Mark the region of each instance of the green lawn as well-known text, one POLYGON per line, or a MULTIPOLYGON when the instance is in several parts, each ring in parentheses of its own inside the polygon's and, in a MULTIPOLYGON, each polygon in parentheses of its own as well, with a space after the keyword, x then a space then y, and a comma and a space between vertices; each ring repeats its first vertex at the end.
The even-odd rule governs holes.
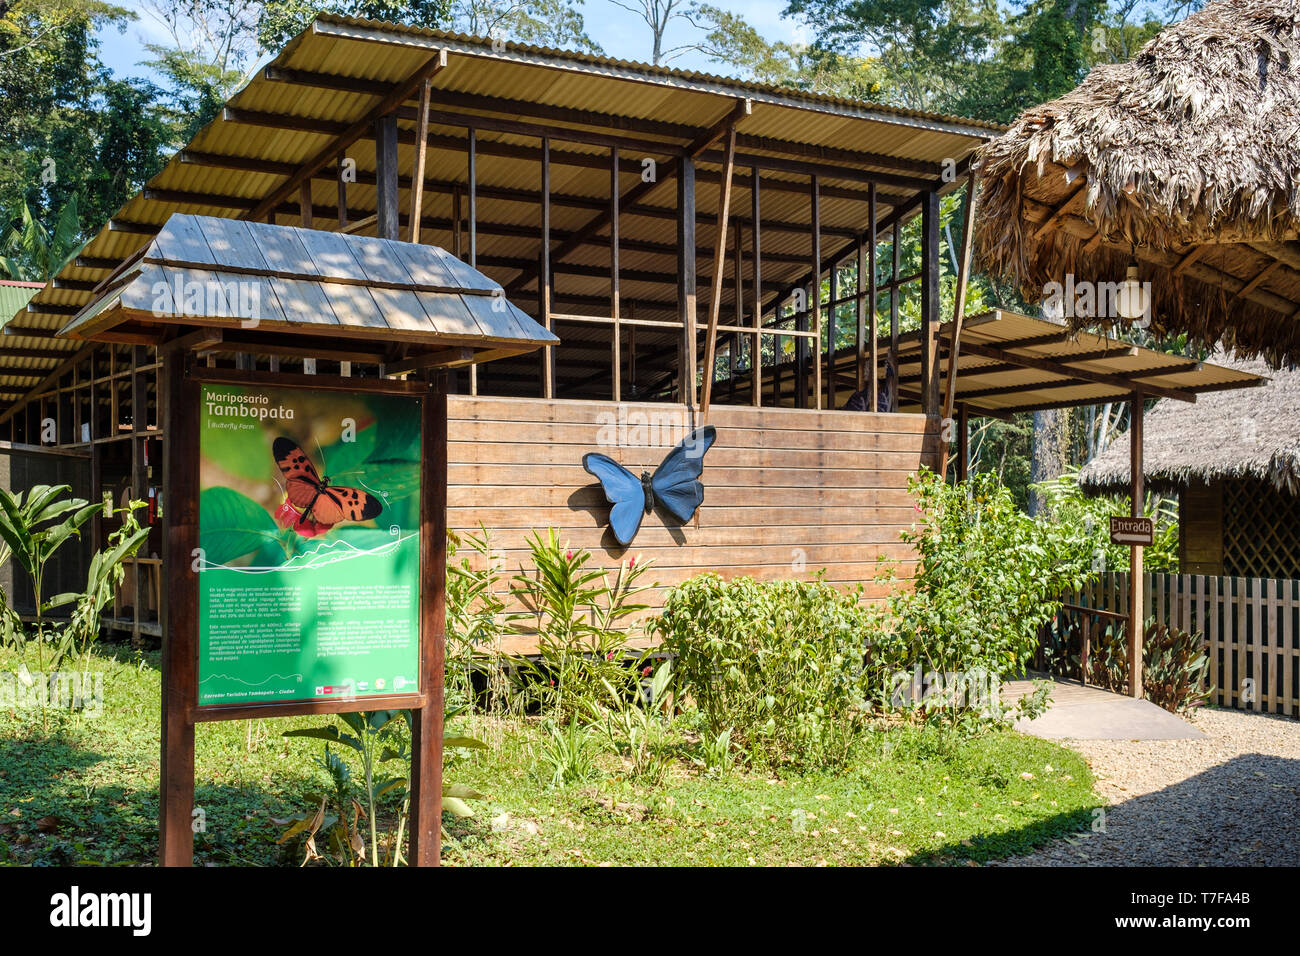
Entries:
MULTIPOLYGON (((932 731, 895 727, 873 732, 844 774, 776 778, 764 773, 706 774, 683 756, 656 787, 627 780, 619 757, 605 754, 595 782, 555 788, 535 758, 539 733, 536 721, 472 716, 458 720, 454 729, 492 744, 456 767, 451 777, 484 793, 473 818, 448 821, 444 861, 456 865, 711 865, 970 863, 1021 852, 1056 835, 1085 828, 1098 801, 1084 760, 1066 748, 1008 731, 971 740, 944 742, 932 731)), ((116 659, 94 658, 90 668, 104 670, 105 704, 100 717, 27 710, 0 710, 0 864, 125 864, 152 862, 156 851, 159 679, 155 654, 134 660, 124 651, 116 659)), ((201 724, 197 731, 197 804, 204 809, 206 830, 196 838, 198 862, 226 865, 297 864, 299 847, 275 844, 286 817, 310 809, 309 795, 326 789, 319 741, 282 738, 283 729, 321 724, 327 717, 201 724)), ((0 671, 13 671, 16 655, 0 649, 0 671)))

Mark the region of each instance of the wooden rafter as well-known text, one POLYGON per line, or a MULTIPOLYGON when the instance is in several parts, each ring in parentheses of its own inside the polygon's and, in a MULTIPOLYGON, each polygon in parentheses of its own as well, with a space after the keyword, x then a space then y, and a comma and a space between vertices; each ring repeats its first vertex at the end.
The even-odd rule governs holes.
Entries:
POLYGON ((296 190, 302 182, 307 181, 318 171, 366 134, 376 119, 390 114, 422 87, 423 83, 447 64, 446 50, 438 50, 404 82, 396 86, 360 119, 346 127, 333 140, 304 163, 278 187, 265 196, 242 219, 261 220, 296 190))

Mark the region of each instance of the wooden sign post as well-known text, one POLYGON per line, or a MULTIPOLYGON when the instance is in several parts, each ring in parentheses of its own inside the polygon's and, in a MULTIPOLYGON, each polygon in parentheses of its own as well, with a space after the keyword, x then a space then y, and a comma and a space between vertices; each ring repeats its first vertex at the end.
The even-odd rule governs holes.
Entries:
MULTIPOLYGON (((1140 699, 1143 695, 1144 579, 1142 543, 1130 543, 1129 633, 1128 650, 1130 665, 1130 696, 1140 699)), ((1135 391, 1130 401, 1130 521, 1135 522, 1142 518, 1145 501, 1144 462, 1144 393, 1135 391)))
MULTIPOLYGON (((176 346, 165 350, 164 570, 169 588, 162 610, 162 723, 160 809, 160 862, 165 866, 191 866, 194 843, 195 726, 197 722, 397 709, 412 711, 412 760, 410 782, 410 861, 415 865, 437 865, 440 853, 446 549, 446 390, 441 373, 430 381, 343 378, 191 367, 192 353, 176 346), (306 536, 295 544, 292 591, 310 593, 315 579, 331 595, 279 606, 271 603, 285 588, 241 585, 250 569, 205 552, 200 534, 201 460, 204 423, 223 440, 228 429, 244 429, 255 445, 290 429, 263 424, 286 409, 265 404, 267 394, 301 398, 301 405, 351 407, 360 401, 400 409, 419 425, 399 429, 407 446, 419 448, 418 486, 406 493, 418 501, 416 527, 362 527, 356 515, 384 508, 389 499, 378 489, 371 509, 359 504, 370 492, 331 484, 322 474, 323 502, 338 499, 352 510, 354 538, 335 536, 347 546, 341 559, 327 546, 307 547, 331 512, 322 504, 290 512, 290 529, 306 536), (335 660, 304 643, 295 658, 299 674, 275 673, 258 682, 258 656, 241 663, 238 650, 253 632, 259 641, 287 639, 260 622, 278 615, 305 616, 315 636, 329 628, 345 651, 335 660), (381 600, 345 602, 337 596, 359 594, 367 588, 364 570, 338 570, 339 561, 351 561, 358 553, 384 569, 383 556, 418 554, 418 572, 399 557, 392 562, 409 583, 381 588, 381 600), (373 630, 375 647, 405 646, 412 671, 388 662, 382 678, 367 645, 373 630), (389 618, 369 622, 358 608, 385 601, 394 601, 389 618), (212 613, 212 601, 223 599, 213 581, 236 581, 220 615, 212 613), (354 668, 340 685, 317 683, 339 668, 354 668), (225 657, 214 658, 212 649, 220 639, 225 657), (419 635, 411 648, 409 629, 412 620, 419 635), (232 422, 209 420, 214 413, 228 415, 232 422), (320 615, 343 607, 328 622, 320 615), (207 654, 202 653, 201 633, 207 637, 207 654)), ((267 458, 267 481, 289 487, 287 465, 267 458)), ((291 488, 280 509, 291 505, 291 488)))

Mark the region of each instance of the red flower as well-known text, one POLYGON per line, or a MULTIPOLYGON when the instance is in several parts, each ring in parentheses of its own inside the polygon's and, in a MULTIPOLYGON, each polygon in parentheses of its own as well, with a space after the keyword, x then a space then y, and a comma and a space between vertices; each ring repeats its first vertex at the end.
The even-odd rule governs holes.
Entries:
POLYGON ((291 529, 304 538, 311 538, 325 534, 331 526, 312 521, 306 520, 301 512, 291 504, 287 496, 273 514, 275 521, 281 528, 291 529))
POLYGON ((642 671, 642 677, 649 677, 652 672, 652 667, 647 665, 642 671))
POLYGON ((573 552, 574 551, 570 550, 566 552, 566 560, 573 560, 573 552))
POLYGON ((635 562, 635 557, 629 558, 628 566, 629 570, 633 569, 635 562))

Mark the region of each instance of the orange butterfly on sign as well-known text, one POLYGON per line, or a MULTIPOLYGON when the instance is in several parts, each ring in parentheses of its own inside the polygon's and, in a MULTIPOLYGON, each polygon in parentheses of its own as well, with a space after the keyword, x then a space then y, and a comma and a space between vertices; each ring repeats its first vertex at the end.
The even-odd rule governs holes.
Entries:
POLYGON ((285 477, 288 502, 300 517, 293 523, 296 530, 311 529, 312 535, 323 533, 343 521, 367 521, 382 513, 383 507, 378 497, 356 488, 331 485, 328 476, 322 477, 312 461, 296 442, 286 437, 277 437, 273 444, 272 451, 278 467, 285 477))

